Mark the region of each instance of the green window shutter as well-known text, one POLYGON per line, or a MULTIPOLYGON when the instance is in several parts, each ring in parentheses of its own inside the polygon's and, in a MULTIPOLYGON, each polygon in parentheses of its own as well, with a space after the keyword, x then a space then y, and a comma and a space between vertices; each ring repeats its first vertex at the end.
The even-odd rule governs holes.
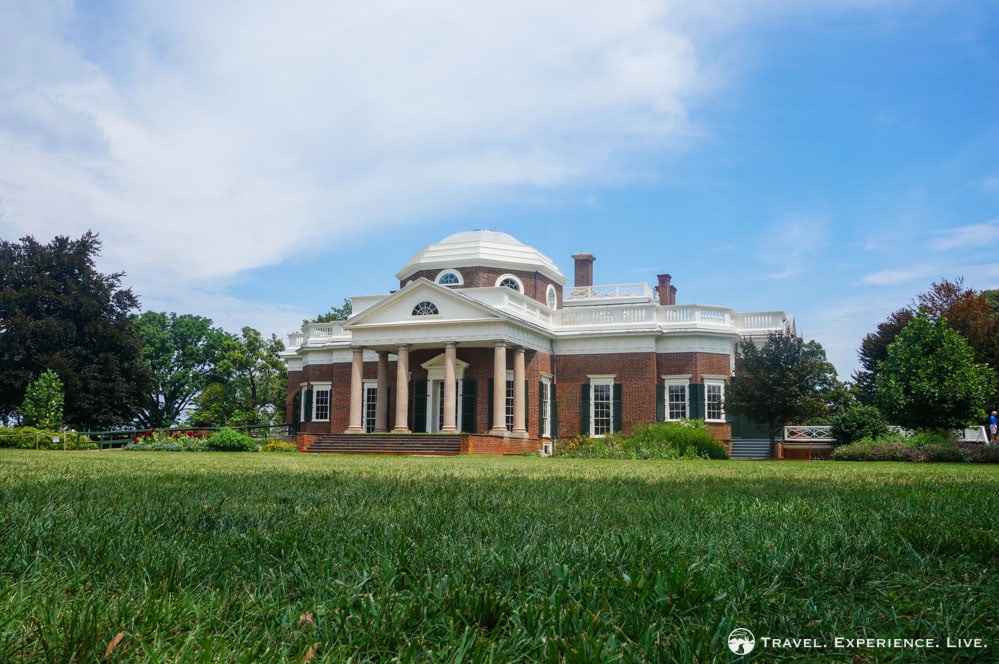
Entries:
POLYGON ((666 402, 667 394, 667 390, 664 384, 661 383, 656 385, 656 420, 660 422, 666 421, 667 412, 666 410, 667 406, 666 402))
POLYGON ((580 413, 580 434, 586 436, 590 435, 590 387, 589 383, 582 383, 581 388, 580 413))
POLYGON ((427 392, 428 380, 415 380, 411 382, 410 392, 411 398, 411 409, 410 430, 413 432, 427 432, 427 392))
POLYGON ((704 419, 705 415, 705 387, 703 383, 695 383, 689 385, 690 415, 690 419, 704 419))
POLYGON ((538 436, 540 437, 543 433, 544 419, 542 409, 543 400, 544 382, 538 381, 539 389, 538 393, 539 397, 539 402, 538 415, 536 420, 537 424, 538 436))
POLYGON ((494 420, 494 415, 493 413, 494 409, 493 405, 494 399, 493 400, 494 392, 494 380, 489 377, 487 387, 487 422, 485 427, 487 431, 491 430, 494 420))
POLYGON ((462 379, 462 396, 461 400, 462 426, 463 431, 469 433, 474 433, 477 431, 476 424, 477 399, 476 388, 476 378, 462 379))
POLYGON ((623 430, 622 424, 623 422, 623 411, 622 404, 623 386, 615 382, 612 389, 612 417, 613 415, 612 428, 612 432, 619 432, 623 430))
POLYGON ((554 439, 558 437, 558 421, 557 394, 556 384, 555 386, 554 382, 551 386, 551 408, 550 406, 551 422, 550 429, 552 438, 554 439))
POLYGON ((312 418, 313 402, 313 389, 305 389, 305 413, 304 422, 311 422, 312 418))
POLYGON ((524 383, 524 404, 525 424, 525 428, 530 429, 529 420, 530 420, 529 415, 530 411, 529 404, 529 381, 525 380, 524 383))

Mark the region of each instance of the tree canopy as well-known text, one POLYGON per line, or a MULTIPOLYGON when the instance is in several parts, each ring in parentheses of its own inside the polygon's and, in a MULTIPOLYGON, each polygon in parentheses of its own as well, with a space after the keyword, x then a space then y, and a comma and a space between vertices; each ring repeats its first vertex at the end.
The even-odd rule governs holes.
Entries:
POLYGON ((224 343, 229 337, 222 329, 214 327, 210 319, 194 315, 159 312, 145 312, 136 318, 143 338, 143 358, 152 376, 152 384, 137 418, 139 425, 152 428, 167 427, 178 423, 187 408, 192 405, 194 399, 209 383, 217 364, 225 354, 224 343))
POLYGON ((310 323, 321 323, 348 319, 352 312, 352 303, 350 299, 344 298, 343 303, 340 307, 332 306, 328 312, 318 315, 312 319, 303 320, 303 327, 310 323))
MULTIPOLYGON (((950 327, 964 337, 972 349, 976 362, 988 364, 998 378, 999 360, 999 291, 978 291, 964 287, 962 278, 952 282, 945 280, 932 284, 930 290, 919 294, 909 306, 894 312, 872 333, 865 336, 858 352, 861 368, 853 374, 862 402, 873 405, 878 401, 876 394, 876 378, 880 371, 880 364, 887 358, 887 349, 897 336, 920 312, 924 312, 931 321, 941 317, 946 318, 950 327)), ((999 403, 999 392, 994 392, 990 397, 993 403, 999 403)))
POLYGON ((287 370, 279 354, 285 349, 283 344, 274 334, 268 339, 251 327, 243 327, 240 336, 228 334, 222 344, 222 353, 217 362, 210 381, 196 399, 196 409, 192 417, 196 424, 215 425, 282 424, 285 420, 285 406, 287 379, 287 370))
POLYGON ((933 321, 926 312, 921 312, 901 331, 887 349, 887 357, 881 362, 876 380, 878 406, 893 423, 916 429, 937 429, 962 427, 966 424, 984 418, 986 402, 995 389, 995 372, 987 365, 975 362, 974 351, 963 336, 949 326, 946 318, 939 316, 933 321))
POLYGON ((827 415, 829 411, 828 399, 838 391, 835 367, 827 361, 824 349, 817 341, 804 342, 799 336, 778 332, 770 333, 765 344, 758 346, 750 339, 741 346, 736 367, 736 376, 727 390, 725 406, 727 410, 745 417, 751 421, 766 425, 772 446, 782 427, 789 422, 800 422, 827 415))
POLYGON ((114 426, 132 421, 147 391, 149 375, 142 360, 142 342, 136 322, 130 317, 139 302, 131 290, 121 286, 122 273, 104 274, 97 271, 94 261, 102 246, 97 235, 89 231, 78 239, 59 236, 45 245, 28 236, 18 242, 0 241, 0 417, 10 417, 22 403, 28 385, 49 368, 58 375, 65 389, 64 417, 67 424, 80 428, 114 426))

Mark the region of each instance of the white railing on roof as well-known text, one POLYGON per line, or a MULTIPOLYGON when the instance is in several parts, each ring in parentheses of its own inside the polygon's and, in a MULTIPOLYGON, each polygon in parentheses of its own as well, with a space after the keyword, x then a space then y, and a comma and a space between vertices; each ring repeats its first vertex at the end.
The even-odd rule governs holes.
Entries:
POLYGON ((563 296, 565 301, 598 300, 629 298, 639 298, 651 301, 656 301, 656 291, 648 283, 629 283, 627 284, 620 284, 574 287, 565 290, 563 296))
POLYGON ((302 331, 289 334, 288 339, 287 350, 293 350, 304 346, 315 345, 331 340, 350 339, 351 333, 343 328, 344 321, 334 321, 325 323, 310 323, 305 326, 302 331))
POLYGON ((724 325, 731 325, 733 321, 733 310, 723 307, 717 307, 701 305, 672 305, 658 309, 660 313, 659 319, 662 324, 689 323, 698 323, 724 325))
POLYGON ((558 311, 558 323, 564 327, 581 327, 611 325, 653 325, 656 321, 655 304, 630 306, 624 305, 619 305, 604 307, 586 307, 563 309, 558 311))
POLYGON ((734 321, 737 327, 744 330, 787 331, 787 319, 782 312, 757 312, 751 313, 734 314, 734 321))

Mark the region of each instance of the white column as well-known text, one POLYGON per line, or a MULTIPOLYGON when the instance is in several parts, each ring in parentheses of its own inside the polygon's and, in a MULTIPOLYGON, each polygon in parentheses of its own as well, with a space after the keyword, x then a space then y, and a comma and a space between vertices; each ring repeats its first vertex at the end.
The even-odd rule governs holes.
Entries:
POLYGON ((376 409, 375 420, 375 432, 386 432, 388 429, 387 414, 388 416, 388 389, 389 385, 388 370, 388 351, 378 351, 377 385, 376 409))
POLYGON ((506 428, 506 341, 496 341, 494 349, 493 408, 493 420, 492 427, 489 431, 490 435, 506 436, 508 432, 506 428))
POLYGON ((353 347, 350 395, 349 426, 344 433, 363 433, 362 418, 363 406, 363 347, 353 347))
POLYGON ((513 413, 513 428, 512 433, 514 437, 527 438, 528 434, 526 428, 526 414, 525 351, 523 347, 514 348, 513 390, 514 394, 513 413))
POLYGON ((408 351, 410 347, 406 344, 399 344, 397 355, 396 395, 395 424, 391 432, 398 433, 411 433, 408 424, 408 396, 409 364, 408 351))
POLYGON ((457 397, 456 382, 456 342, 445 342, 445 357, 443 399, 443 421, 440 431, 447 433, 457 431, 456 402, 457 397))

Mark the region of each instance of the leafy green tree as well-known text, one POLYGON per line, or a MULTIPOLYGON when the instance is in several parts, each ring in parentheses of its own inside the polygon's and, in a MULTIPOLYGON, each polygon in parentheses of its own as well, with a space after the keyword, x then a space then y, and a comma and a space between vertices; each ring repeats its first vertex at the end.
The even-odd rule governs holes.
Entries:
POLYGON ((156 312, 145 312, 137 317, 143 341, 143 358, 153 377, 152 385, 137 419, 140 425, 151 428, 167 427, 178 423, 187 408, 192 405, 194 399, 208 384, 217 364, 225 352, 224 343, 229 337, 222 329, 213 327, 210 319, 194 315, 156 312))
MULTIPOLYGON (((879 325, 877 331, 866 336, 862 342, 859 354, 861 369, 854 373, 853 377, 858 387, 861 401, 872 406, 877 402, 876 391, 876 378, 880 370, 879 365, 887 356, 887 349, 897 336, 919 312, 923 312, 932 320, 942 317, 946 318, 950 327, 962 335, 973 349, 976 362, 988 364, 995 373, 999 368, 999 291, 978 291, 964 287, 963 278, 954 281, 944 280, 932 284, 930 290, 919 294, 910 306, 895 312, 883 323, 879 325)), ((991 403, 999 403, 999 391, 990 396, 991 403)), ((999 385, 999 379, 994 384, 999 385)))
POLYGON ((64 384, 65 396, 64 411, 65 423, 80 428, 113 426, 133 421, 147 392, 149 375, 142 360, 142 342, 136 322, 130 319, 139 302, 130 289, 121 288, 122 273, 102 274, 95 269, 95 259, 101 247, 98 236, 89 231, 76 240, 61 236, 44 245, 27 236, 16 242, 0 241, 0 417, 8 417, 20 407, 29 383, 47 368, 56 372, 64 384))
POLYGON ((57 432, 63 426, 63 417, 64 395, 62 382, 57 374, 51 370, 47 370, 34 381, 28 385, 20 411, 26 425, 57 432))
POLYGON ((252 327, 244 327, 239 336, 229 334, 222 344, 223 352, 217 363, 210 382, 195 400, 197 408, 192 419, 199 424, 216 426, 221 425, 282 424, 285 419, 285 403, 287 384, 287 369, 279 354, 285 349, 283 343, 273 334, 268 340, 252 327))
POLYGON ((352 303, 350 299, 344 298, 342 307, 332 306, 328 312, 318 315, 312 319, 303 320, 303 327, 311 323, 320 323, 343 320, 347 320, 352 312, 352 303))
POLYGON ((830 398, 839 389, 835 369, 827 360, 824 348, 816 341, 805 342, 798 336, 778 332, 770 333, 765 344, 758 346, 750 339, 742 345, 739 353, 736 376, 727 390, 725 405, 727 411, 747 417, 750 421, 766 425, 771 445, 771 453, 782 427, 791 422, 801 422, 828 415, 830 398))
POLYGON ((955 428, 984 418, 984 410, 988 399, 995 389, 995 374, 989 366, 975 362, 974 351, 962 335, 948 325, 947 319, 941 316, 933 320, 922 311, 898 335, 888 348, 887 357, 880 365, 876 381, 878 406, 892 423, 915 429, 942 429, 955 428))

